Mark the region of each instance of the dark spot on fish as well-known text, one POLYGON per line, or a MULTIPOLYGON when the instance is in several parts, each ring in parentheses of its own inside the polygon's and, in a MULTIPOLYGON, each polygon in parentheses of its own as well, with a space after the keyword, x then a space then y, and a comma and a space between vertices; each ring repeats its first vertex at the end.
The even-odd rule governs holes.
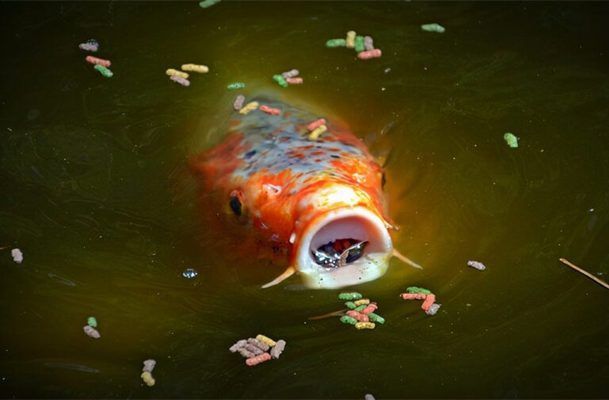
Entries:
POLYGON ((382 175, 381 184, 383 188, 384 188, 384 187, 386 183, 386 175, 383 171, 382 175))
POLYGON ((338 159, 341 157, 335 154, 333 154, 329 156, 336 159, 338 159))
POLYGON ((231 209, 235 214, 235 215, 240 216, 242 215, 242 206, 241 202, 237 196, 231 196, 230 198, 229 205, 231 209))
POLYGON ((252 150, 245 153, 244 158, 247 159, 251 157, 256 154, 256 150, 252 150))

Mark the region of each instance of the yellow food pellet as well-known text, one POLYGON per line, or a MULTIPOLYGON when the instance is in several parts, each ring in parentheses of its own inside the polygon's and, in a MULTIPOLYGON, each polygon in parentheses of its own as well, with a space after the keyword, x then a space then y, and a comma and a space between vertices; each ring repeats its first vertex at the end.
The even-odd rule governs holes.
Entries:
POLYGON ((273 340, 261 334, 258 334, 256 337, 257 340, 271 347, 274 347, 276 344, 277 343, 273 340))
POLYGON ((152 376, 150 372, 143 372, 141 375, 141 377, 146 384, 146 385, 150 387, 155 385, 155 380, 152 376))
POLYGON ((327 129, 328 128, 324 125, 321 125, 311 132, 308 137, 309 140, 317 140, 321 134, 323 134, 327 129))
POLYGON ((371 322, 358 322, 355 324, 355 328, 359 330, 364 329, 373 329, 375 328, 375 324, 371 322))
POLYGON ((208 67, 204 65, 190 64, 185 64, 180 67, 184 71, 191 71, 201 73, 205 73, 209 72, 209 68, 208 67))
POLYGON ((368 305, 370 302, 370 300, 368 299, 361 299, 356 301, 353 303, 357 306, 364 305, 368 305))
POLYGON ((354 48, 355 46, 356 31, 350 31, 348 33, 347 31, 346 42, 346 47, 349 48, 354 48))
POLYGON ((247 104, 239 111, 240 113, 245 115, 254 110, 258 108, 259 104, 259 103, 254 101, 247 104))
POLYGON ((173 69, 168 69, 167 68, 166 73, 168 76, 175 76, 187 79, 189 76, 190 75, 184 72, 173 69))

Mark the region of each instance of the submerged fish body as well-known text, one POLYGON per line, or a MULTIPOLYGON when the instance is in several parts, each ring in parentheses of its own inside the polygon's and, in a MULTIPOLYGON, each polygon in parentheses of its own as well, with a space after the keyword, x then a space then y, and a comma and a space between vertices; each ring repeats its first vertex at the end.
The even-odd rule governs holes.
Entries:
POLYGON ((316 140, 309 140, 306 125, 320 116, 285 104, 258 99, 258 103, 282 110, 280 116, 269 115, 257 110, 246 115, 238 114, 230 121, 228 135, 221 143, 198 156, 193 163, 196 170, 201 173, 206 189, 218 193, 221 200, 238 218, 248 218, 259 235, 271 243, 279 243, 288 249, 289 264, 302 274, 306 285, 315 288, 332 288, 355 284, 375 279, 385 272, 392 249, 392 244, 384 217, 385 207, 382 188, 382 169, 370 154, 363 142, 338 123, 328 120, 328 130, 316 140), (356 259, 338 268, 328 269, 316 262, 314 255, 318 248, 330 242, 345 239, 368 243, 364 251, 359 248, 356 259))

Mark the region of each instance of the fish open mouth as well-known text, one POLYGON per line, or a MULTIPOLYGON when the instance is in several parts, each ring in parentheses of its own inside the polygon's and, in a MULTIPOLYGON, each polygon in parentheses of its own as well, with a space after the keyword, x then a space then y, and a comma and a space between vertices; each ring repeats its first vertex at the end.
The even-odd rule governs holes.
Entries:
POLYGON ((306 285, 315 288, 337 288, 361 283, 373 280, 381 276, 385 273, 393 247, 390 236, 381 218, 369 210, 363 207, 348 207, 330 211, 314 219, 305 230, 303 235, 298 241, 296 251, 296 267, 302 274, 306 285))

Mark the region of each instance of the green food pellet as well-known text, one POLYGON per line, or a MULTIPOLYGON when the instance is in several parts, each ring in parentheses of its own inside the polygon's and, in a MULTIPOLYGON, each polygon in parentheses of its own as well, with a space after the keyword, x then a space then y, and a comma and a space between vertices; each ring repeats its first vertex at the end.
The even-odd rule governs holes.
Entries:
POLYGON ((87 324, 91 327, 96 328, 97 326, 97 322, 96 318, 91 316, 92 317, 88 317, 87 322, 87 324))
POLYGON ((428 294, 432 294, 432 292, 426 289, 414 286, 412 287, 408 287, 407 290, 408 293, 428 294))
POLYGON ((273 75, 273 80, 276 81, 279 85, 283 87, 287 87, 288 85, 287 81, 285 79, 282 75, 276 74, 277 75, 273 75))
POLYGON ((330 48, 341 47, 345 47, 346 45, 346 40, 344 39, 331 39, 326 42, 326 47, 330 48))
POLYGON ((349 316, 345 315, 340 318, 340 321, 345 324, 349 324, 354 325, 357 323, 357 320, 349 316))
POLYGON ((509 132, 508 132, 503 135, 504 139, 510 148, 518 148, 518 137, 517 137, 513 134, 509 132))
POLYGON ((383 324, 385 323, 385 319, 382 317, 374 313, 369 313, 368 316, 370 321, 376 323, 383 324))
POLYGON ((364 297, 363 296, 363 295, 357 292, 343 292, 338 295, 339 300, 348 300, 346 301, 354 300, 358 300, 364 297))
POLYGON ((365 50, 364 39, 364 37, 362 36, 356 36, 354 44, 354 48, 357 53, 361 52, 365 50))
POLYGON ((355 309, 357 306, 356 307, 355 303, 351 302, 345 302, 345 306, 349 308, 350 309, 355 309))
POLYGON ((95 64, 94 69, 100 72, 104 77, 109 78, 113 76, 113 75, 112 71, 105 67, 101 65, 96 65, 95 64))
POLYGON ((360 312, 366 308, 368 306, 366 305, 359 305, 361 306, 357 306, 354 310, 358 312, 360 312))
POLYGON ((219 0, 205 0, 198 3, 201 8, 206 8, 210 7, 219 2, 221 1, 219 0))
POLYGON ((227 89, 232 90, 241 89, 246 87, 245 83, 241 82, 234 82, 227 85, 227 89))

